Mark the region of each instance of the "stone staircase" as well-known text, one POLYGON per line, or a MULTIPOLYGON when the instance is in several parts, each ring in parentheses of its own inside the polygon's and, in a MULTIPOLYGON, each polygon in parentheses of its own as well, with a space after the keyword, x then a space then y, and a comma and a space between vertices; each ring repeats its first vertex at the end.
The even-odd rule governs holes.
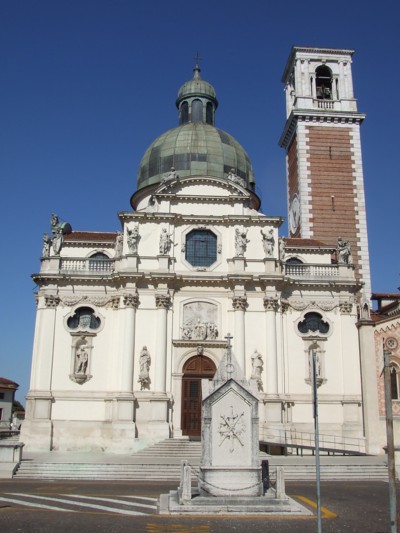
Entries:
MULTIPOLYGON (((49 452, 45 454, 26 454, 14 477, 25 479, 44 479, 105 480, 178 481, 180 476, 180 461, 186 459, 193 468, 194 479, 199 467, 201 452, 201 443, 182 439, 167 439, 131 455, 119 455, 49 452)), ((358 456, 321 456, 321 480, 388 480, 386 457, 358 456)), ((269 459, 270 476, 273 481, 277 466, 284 466, 286 480, 306 481, 315 479, 315 458, 311 456, 303 457, 267 456, 261 453, 261 458, 269 459)))

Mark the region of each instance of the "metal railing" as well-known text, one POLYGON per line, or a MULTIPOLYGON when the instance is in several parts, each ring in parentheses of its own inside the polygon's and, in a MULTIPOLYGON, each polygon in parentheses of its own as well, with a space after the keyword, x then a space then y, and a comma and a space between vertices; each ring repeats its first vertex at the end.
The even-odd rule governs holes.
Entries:
MULTIPOLYGON (((265 443, 283 446, 288 449, 295 449, 298 454, 302 449, 315 450, 315 434, 313 433, 298 431, 294 429, 288 429, 286 430, 276 429, 273 434, 262 436, 265 443)), ((340 435, 328 435, 319 433, 319 444, 320 450, 334 453, 357 454, 365 454, 365 438, 351 437, 340 435)))

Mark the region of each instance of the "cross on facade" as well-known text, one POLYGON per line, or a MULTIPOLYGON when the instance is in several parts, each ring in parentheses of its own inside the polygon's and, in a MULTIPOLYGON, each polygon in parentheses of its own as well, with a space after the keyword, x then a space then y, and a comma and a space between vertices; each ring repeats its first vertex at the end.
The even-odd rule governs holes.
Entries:
POLYGON ((231 354, 232 356, 231 347, 231 339, 233 339, 233 337, 229 332, 225 338, 226 340, 227 338, 227 362, 225 366, 227 374, 228 379, 231 379, 234 368, 232 361, 231 354))
POLYGON ((227 339, 227 347, 230 348, 231 348, 231 342, 230 342, 233 337, 230 333, 227 333, 227 336, 224 338, 227 339))

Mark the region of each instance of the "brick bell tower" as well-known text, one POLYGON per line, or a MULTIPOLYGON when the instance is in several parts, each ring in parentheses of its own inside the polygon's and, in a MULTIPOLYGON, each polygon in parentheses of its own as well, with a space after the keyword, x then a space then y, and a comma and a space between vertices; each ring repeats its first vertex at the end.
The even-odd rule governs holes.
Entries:
POLYGON ((357 104, 353 91, 351 63, 354 51, 350 50, 298 47, 293 46, 281 80, 285 83, 286 101, 286 123, 279 144, 286 149, 289 226, 289 237, 317 239, 327 244, 335 245, 339 236, 351 243, 353 261, 356 271, 356 278, 364 283, 364 297, 369 298, 371 292, 369 259, 360 134, 360 125, 366 116, 357 110, 357 104))

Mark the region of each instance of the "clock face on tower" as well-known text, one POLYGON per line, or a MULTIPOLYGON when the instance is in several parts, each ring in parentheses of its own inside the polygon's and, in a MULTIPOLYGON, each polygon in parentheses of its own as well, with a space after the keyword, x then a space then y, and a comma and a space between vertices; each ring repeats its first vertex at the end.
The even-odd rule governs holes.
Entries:
POLYGON ((290 232, 294 235, 297 231, 299 226, 300 220, 300 202, 298 194, 293 194, 290 202, 289 211, 289 226, 290 232))

